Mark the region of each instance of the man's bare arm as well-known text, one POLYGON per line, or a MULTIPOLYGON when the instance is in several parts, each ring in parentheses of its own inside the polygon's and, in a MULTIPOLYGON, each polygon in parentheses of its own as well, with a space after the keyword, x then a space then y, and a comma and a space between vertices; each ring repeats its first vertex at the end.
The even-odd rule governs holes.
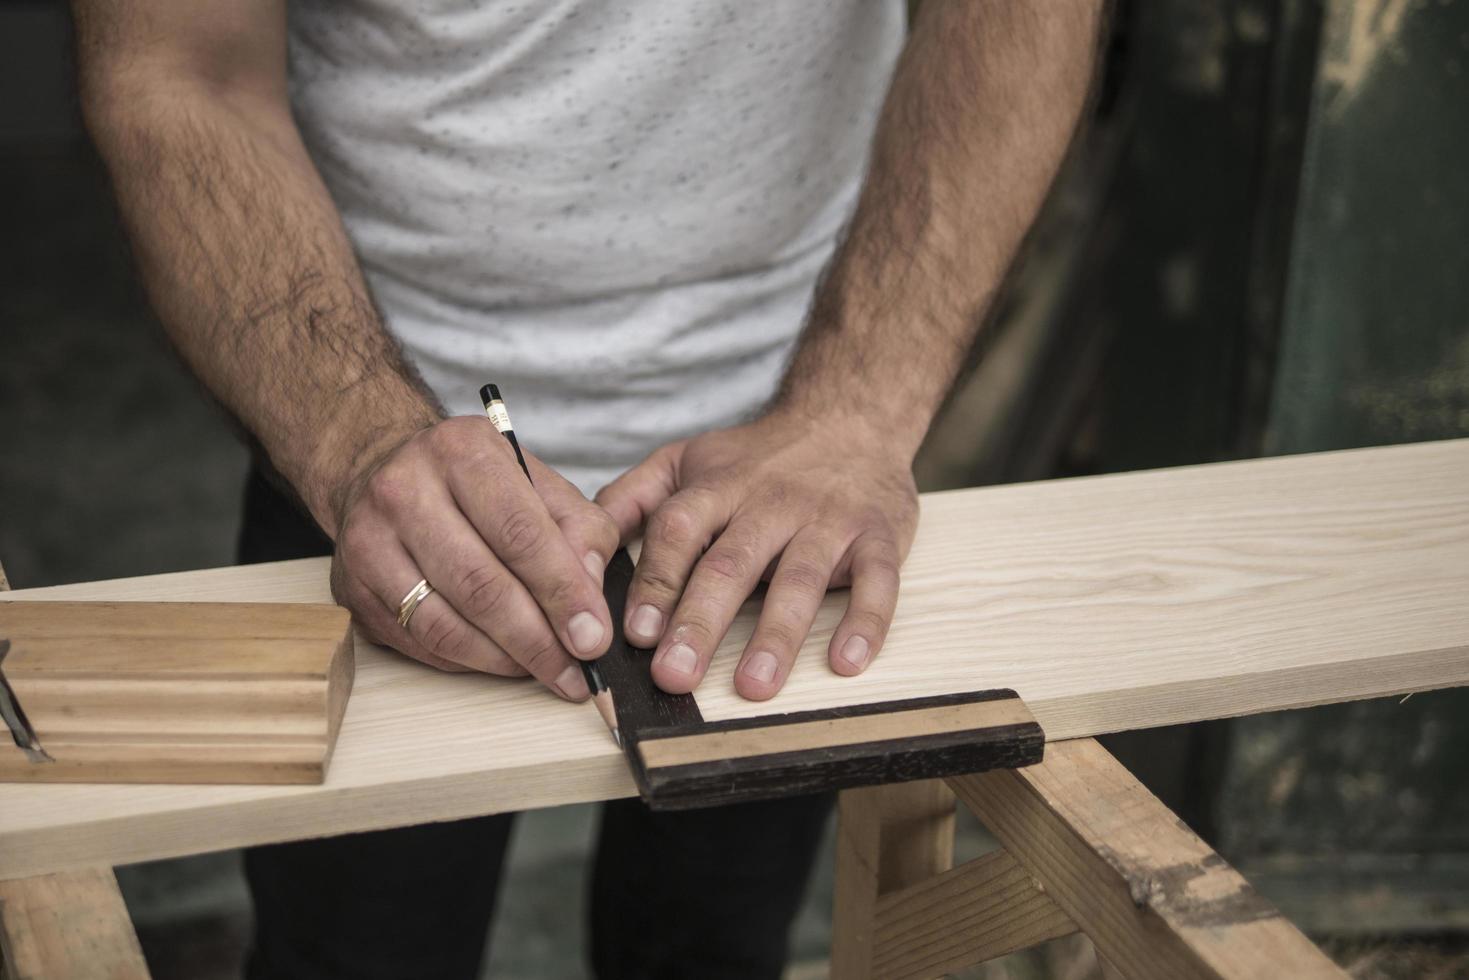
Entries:
POLYGON ((1059 0, 1055 2, 931 0, 923 5, 883 110, 868 177, 848 234, 818 291, 809 321, 776 400, 775 409, 868 420, 898 441, 912 457, 963 362, 1023 237, 1030 227, 1069 144, 1090 85, 1102 6, 1098 0, 1059 0))
POLYGON ((337 532, 337 495, 349 482, 356 464, 443 417, 434 400, 410 370, 381 324, 334 206, 299 138, 287 104, 283 4, 241 1, 207 7, 158 3, 78 3, 77 22, 82 102, 88 126, 110 169, 121 211, 151 300, 174 344, 197 375, 258 440, 328 534, 337 532))
POLYGON ((736 674, 736 687, 749 698, 769 698, 782 686, 828 586, 852 584, 848 611, 833 633, 828 653, 832 669, 847 675, 862 671, 880 649, 896 606, 899 566, 911 544, 918 514, 911 462, 1059 166, 1083 107, 1093 70, 1101 0, 927 0, 895 74, 878 126, 869 174, 850 228, 815 296, 812 313, 776 399, 756 422, 663 448, 598 496, 628 535, 646 520, 644 548, 629 596, 627 630, 634 641, 658 645, 653 674, 668 691, 688 691, 698 684, 738 608, 769 566, 774 568, 761 616, 736 674))
POLYGON ((335 543, 333 590, 377 639, 439 667, 535 675, 571 698, 585 697, 586 687, 567 652, 596 657, 610 640, 610 621, 597 581, 617 538, 609 519, 565 481, 534 459, 536 490, 527 483, 509 448, 486 418, 447 419, 407 363, 376 312, 341 220, 298 134, 287 99, 285 9, 278 0, 75 0, 83 114, 109 170, 148 294, 176 347, 212 392, 250 431, 335 543), (396 604, 421 576, 437 588, 404 629, 396 623, 396 604))

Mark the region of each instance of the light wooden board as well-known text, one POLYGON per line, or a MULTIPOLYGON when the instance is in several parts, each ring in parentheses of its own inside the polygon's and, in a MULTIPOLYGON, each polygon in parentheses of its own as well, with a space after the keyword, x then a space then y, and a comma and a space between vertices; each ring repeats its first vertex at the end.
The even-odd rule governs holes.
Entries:
POLYGON ((0 781, 195 783, 321 783, 351 686, 353 658, 347 611, 334 605, 287 603, 184 603, 11 601, 0 605, 0 635, 12 643, 2 669, 52 762, 32 762, 19 751, 0 751, 0 781))
MULTIPOLYGON (((754 621, 748 609, 728 638, 698 696, 706 720, 1005 687, 1015 688, 1052 739, 1462 684, 1469 674, 1469 439, 1416 445, 926 495, 919 533, 905 570, 898 618, 882 656, 861 678, 839 678, 826 668, 825 647, 845 597, 830 596, 784 694, 765 704, 741 701, 731 687, 731 670, 754 621)), ((319 787, 0 786, 0 877, 507 810, 632 795, 633 783, 594 710, 561 702, 527 682, 443 674, 359 642, 356 683, 327 782, 319 787)), ((327 562, 315 560, 17 592, 15 598, 63 598, 327 601, 327 562)))

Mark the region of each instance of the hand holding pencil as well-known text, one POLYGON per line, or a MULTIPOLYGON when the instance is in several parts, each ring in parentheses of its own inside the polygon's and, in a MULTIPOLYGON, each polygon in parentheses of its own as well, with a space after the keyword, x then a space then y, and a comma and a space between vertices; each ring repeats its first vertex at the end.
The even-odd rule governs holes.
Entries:
MULTIPOLYGON (((507 439, 514 451, 517 460, 527 479, 534 483, 533 479, 498 388, 495 384, 487 384, 480 389, 480 396, 486 413, 500 433, 507 439)), ((585 680, 595 705, 617 744, 621 747, 621 740, 612 693, 597 667, 595 661, 581 660, 581 666, 585 680)))
POLYGON ((369 638, 440 669, 517 676, 530 674, 568 700, 581 701, 590 695, 579 659, 599 657, 612 642, 612 623, 602 591, 602 575, 620 537, 610 518, 563 478, 527 453, 523 456, 536 484, 529 482, 508 442, 483 418, 460 415, 417 430, 362 466, 361 475, 341 491, 332 572, 333 592, 369 638))

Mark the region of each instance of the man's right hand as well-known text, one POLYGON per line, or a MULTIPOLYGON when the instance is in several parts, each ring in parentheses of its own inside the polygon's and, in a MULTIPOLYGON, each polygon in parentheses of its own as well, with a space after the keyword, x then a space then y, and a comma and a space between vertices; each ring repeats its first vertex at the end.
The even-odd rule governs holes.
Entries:
POLYGON ((520 469, 511 446, 487 418, 466 416, 447 419, 412 434, 359 474, 341 495, 331 579, 333 593, 372 639, 443 670, 477 670, 509 677, 531 674, 568 700, 587 698, 588 689, 573 656, 592 660, 608 650, 612 634, 610 616, 600 587, 606 563, 618 545, 619 531, 610 517, 556 472, 526 453, 534 487, 520 469), (421 578, 435 590, 422 601, 405 629, 396 622, 400 602, 421 578))
POLYGON ((531 459, 532 488, 507 442, 483 416, 442 420, 433 399, 381 322, 336 209, 296 129, 289 100, 286 15, 284 3, 75 0, 80 99, 89 131, 106 161, 148 293, 172 341, 201 380, 255 438, 337 544, 332 577, 334 593, 372 638, 440 668, 533 675, 567 697, 584 698, 588 691, 572 656, 597 657, 609 647, 612 628, 598 580, 619 539, 611 519, 550 469, 531 459), (405 630, 397 624, 398 603, 422 578, 437 590, 420 604, 405 630))

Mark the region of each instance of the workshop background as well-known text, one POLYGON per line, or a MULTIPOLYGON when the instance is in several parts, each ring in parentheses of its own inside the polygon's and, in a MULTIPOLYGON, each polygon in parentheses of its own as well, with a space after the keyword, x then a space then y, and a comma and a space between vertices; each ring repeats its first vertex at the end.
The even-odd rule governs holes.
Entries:
MULTIPOLYGON (((983 342, 984 359, 953 397, 920 459, 921 486, 934 489, 1469 435, 1469 3, 1464 0, 1160 0, 1118 7, 1096 117, 1059 181, 983 342)), ((178 365, 142 299, 99 164, 77 121, 65 7, 33 0, 0 0, 0 559, 16 588, 229 564, 247 458, 228 421, 178 365)), ((1106 744, 1272 900, 1357 977, 1469 977, 1469 691, 1449 691, 1112 737, 1106 744)), ((583 977, 581 917, 592 809, 570 807, 525 815, 517 829, 486 975, 498 978, 583 977)), ((251 914, 234 852, 118 869, 154 977, 199 980, 237 975, 251 914)), ((830 894, 830 845, 796 933, 794 977, 824 977, 830 894)), ((986 977, 1085 976, 1096 967, 1079 939, 966 973, 986 977)), ((960 858, 987 847, 982 830, 963 823, 960 858)))

